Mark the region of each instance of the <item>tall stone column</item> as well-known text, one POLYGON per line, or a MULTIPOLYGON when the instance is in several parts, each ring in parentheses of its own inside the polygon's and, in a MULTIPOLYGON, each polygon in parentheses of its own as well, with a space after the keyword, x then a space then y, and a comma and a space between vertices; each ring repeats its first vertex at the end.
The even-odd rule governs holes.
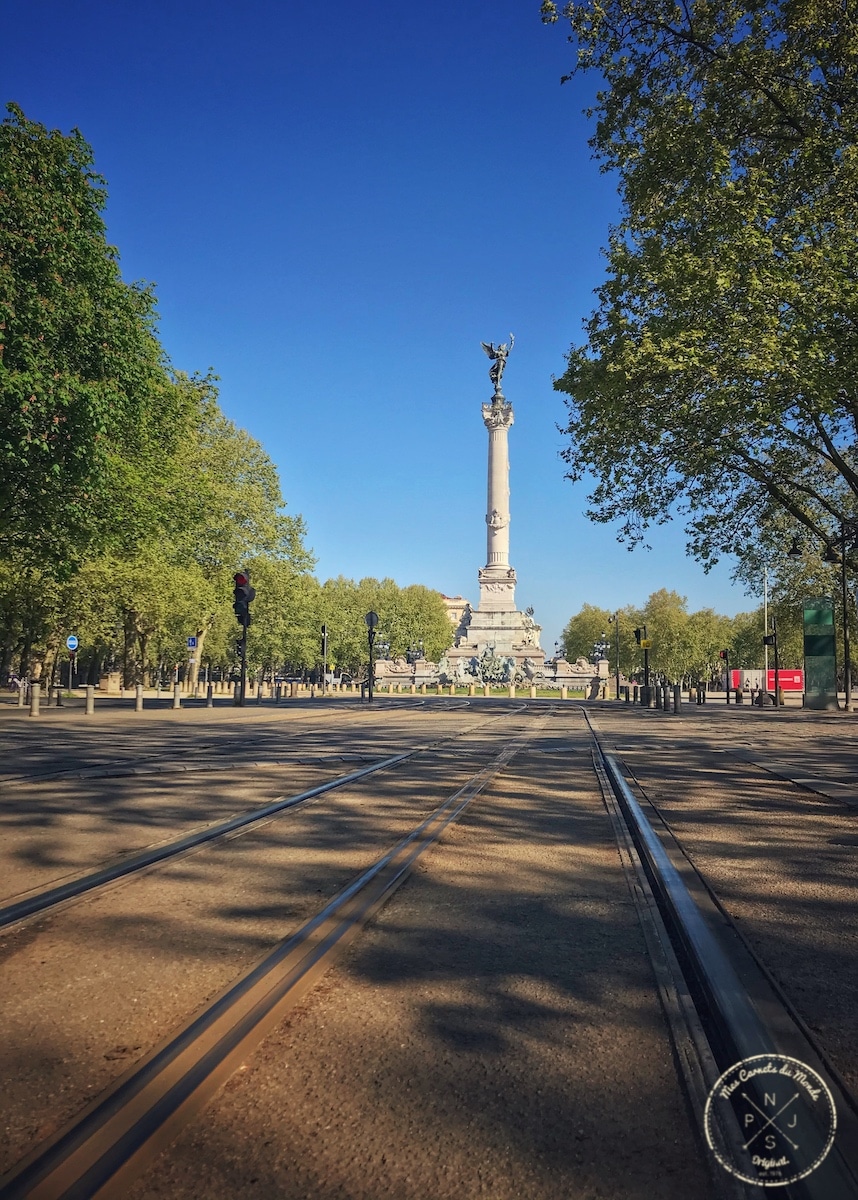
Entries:
POLYGON ((487 528, 487 555, 485 567, 479 571, 480 595, 480 611, 515 611, 515 573, 509 563, 509 496, 509 462, 508 433, 514 419, 512 406, 498 390, 492 402, 482 406, 483 419, 488 431, 488 477, 486 522, 487 528))

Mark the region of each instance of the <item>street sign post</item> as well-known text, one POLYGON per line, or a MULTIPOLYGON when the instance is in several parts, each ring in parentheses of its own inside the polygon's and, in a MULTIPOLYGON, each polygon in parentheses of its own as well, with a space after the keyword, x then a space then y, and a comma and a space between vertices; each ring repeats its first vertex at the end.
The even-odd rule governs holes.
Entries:
POLYGON ((69 655, 69 662, 68 685, 70 691, 74 687, 74 683, 76 660, 76 655, 79 645, 79 640, 76 634, 68 634, 66 641, 66 645, 69 655))

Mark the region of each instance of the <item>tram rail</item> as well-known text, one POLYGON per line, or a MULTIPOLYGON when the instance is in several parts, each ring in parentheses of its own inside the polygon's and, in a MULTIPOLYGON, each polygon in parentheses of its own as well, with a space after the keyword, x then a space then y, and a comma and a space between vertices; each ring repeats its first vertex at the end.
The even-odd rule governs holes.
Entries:
MULTIPOLYGON (((824 1053, 760 962, 752 958, 760 977, 749 979, 747 962, 741 972, 727 946, 742 936, 663 824, 653 825, 626 779, 616 756, 606 753, 586 711, 582 709, 592 735, 595 766, 610 788, 609 809, 613 807, 634 847, 639 865, 638 880, 648 891, 661 920, 668 947, 668 966, 672 971, 673 998, 663 997, 688 1098, 702 1127, 704 1091, 712 1092, 719 1075, 741 1061, 764 1055, 797 1056, 824 1077, 833 1096, 840 1132, 821 1163, 804 1178, 778 1188, 778 1195, 797 1200, 854 1200, 858 1195, 858 1104, 824 1053), (686 997, 685 1012, 675 1002, 675 996, 686 997), (694 894, 685 881, 691 876, 694 894)), ((746 1178, 754 1178, 754 1162, 745 1145, 741 1129, 728 1119, 719 1132, 746 1178)), ((752 1079, 744 1085, 764 1105, 764 1085, 752 1079)), ((759 1186, 735 1187, 736 1195, 759 1196, 759 1186)), ((746 940, 740 938, 748 957, 753 958, 746 940)), ((643 919, 653 918, 652 908, 643 919)))
MULTIPOLYGON (((436 750, 464 735, 457 733, 413 748, 286 797, 282 797, 267 804, 124 857, 94 871, 87 872, 63 883, 50 886, 0 907, 0 930, 8 929, 30 918, 41 916, 83 896, 161 864, 248 831, 285 812, 302 807, 327 794, 409 761, 418 755, 436 750)), ((466 730, 471 732, 500 719, 497 714, 466 730)), ((525 711, 523 704, 512 712, 525 711)))
MULTIPOLYGON (((154 765, 166 760, 172 760, 171 770, 180 773, 210 770, 213 764, 211 759, 176 764, 173 749, 154 753, 136 754, 123 758, 108 760, 91 767, 82 768, 78 766, 0 773, 0 786, 36 785, 57 780, 112 778, 149 773, 164 769, 154 765)), ((410 699, 386 697, 382 702, 386 711, 399 711, 431 708, 436 711, 452 711, 472 706, 467 698, 433 698, 430 706, 424 697, 410 699)), ((350 724, 359 726, 361 718, 372 715, 370 707, 331 708, 326 710, 320 701, 311 712, 297 712, 286 708, 276 715, 288 715, 293 720, 304 721, 326 715, 335 716, 341 726, 344 718, 351 718, 350 724)), ((260 710, 255 707, 230 711, 230 722, 244 718, 247 722, 272 715, 268 709, 260 710)), ((231 761, 225 758, 219 742, 206 742, 194 748, 196 755, 208 750, 214 751, 220 760, 216 765, 232 765, 231 761)), ((301 728, 301 734, 305 736, 316 731, 301 728)), ((164 720, 169 710, 163 708, 164 720)))

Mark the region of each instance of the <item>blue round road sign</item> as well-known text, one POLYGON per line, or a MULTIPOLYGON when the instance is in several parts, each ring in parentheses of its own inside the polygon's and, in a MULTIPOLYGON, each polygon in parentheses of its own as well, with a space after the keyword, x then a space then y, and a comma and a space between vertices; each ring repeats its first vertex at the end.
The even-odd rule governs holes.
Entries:
POLYGON ((77 636, 71 633, 66 640, 66 648, 71 651, 77 651, 79 644, 79 640, 77 636))

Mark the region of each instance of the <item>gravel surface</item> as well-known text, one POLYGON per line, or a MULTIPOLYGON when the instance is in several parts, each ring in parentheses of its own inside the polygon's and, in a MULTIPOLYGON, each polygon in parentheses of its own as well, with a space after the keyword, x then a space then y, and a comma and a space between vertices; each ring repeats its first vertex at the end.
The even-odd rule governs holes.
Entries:
POLYGON ((131 1191, 133 1199, 253 1197, 369 1200, 441 1197, 651 1199, 707 1195, 706 1165, 686 1115, 637 918, 593 773, 582 723, 571 713, 553 721, 530 749, 517 756, 422 864, 342 962, 231 1079, 207 1111, 131 1191))

